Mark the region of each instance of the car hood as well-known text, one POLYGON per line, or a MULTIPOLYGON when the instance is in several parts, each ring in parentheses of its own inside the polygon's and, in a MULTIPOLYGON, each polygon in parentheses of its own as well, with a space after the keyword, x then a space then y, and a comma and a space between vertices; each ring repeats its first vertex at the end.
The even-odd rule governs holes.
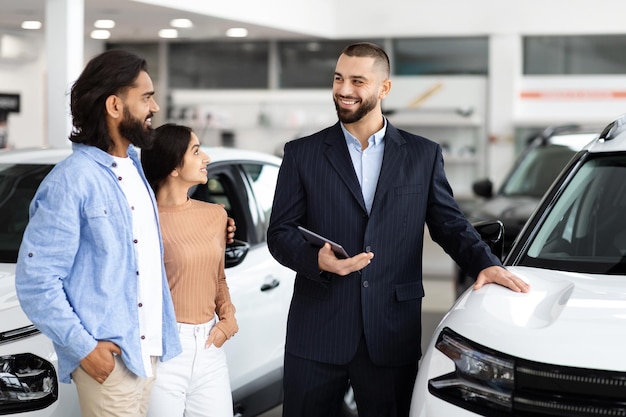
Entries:
POLYGON ((483 204, 475 207, 473 211, 469 216, 471 221, 493 220, 495 219, 500 220, 506 225, 511 224, 520 227, 526 222, 539 203, 539 199, 527 196, 497 196, 489 200, 486 200, 483 204))
POLYGON ((27 326, 32 324, 21 309, 16 293, 15 286, 15 264, 0 264, 0 333, 27 326))
POLYGON ((531 284, 531 290, 527 293, 516 293, 498 285, 488 285, 476 291, 470 289, 463 294, 444 318, 438 329, 448 327, 472 341, 510 355, 534 361, 574 367, 626 371, 626 361, 623 356, 626 343, 626 276, 615 276, 583 274, 523 267, 509 267, 508 269, 531 284))

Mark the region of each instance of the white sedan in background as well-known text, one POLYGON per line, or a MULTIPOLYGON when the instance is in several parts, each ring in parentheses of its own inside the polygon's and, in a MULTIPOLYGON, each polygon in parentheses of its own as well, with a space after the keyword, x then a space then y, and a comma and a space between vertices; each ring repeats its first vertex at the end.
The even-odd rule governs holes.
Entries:
MULTIPOLYGON (((295 273, 277 263, 269 253, 265 241, 280 159, 267 154, 226 148, 203 148, 213 161, 208 165, 209 180, 206 186, 198 186, 193 192, 193 198, 224 204, 228 214, 236 220, 236 242, 226 250, 226 274, 240 329, 236 336, 225 344, 234 402, 234 415, 247 416, 257 415, 282 403, 283 362, 287 315, 293 289, 295 273)), ((21 310, 15 292, 15 263, 23 232, 28 220, 28 206, 40 182, 54 165, 70 153, 70 149, 41 149, 0 151, 0 414, 33 417, 79 417, 80 413, 75 387, 69 384, 59 384, 56 374, 57 358, 50 340, 36 329, 21 310)))
POLYGON ((496 285, 489 285, 477 291, 467 290, 457 301, 438 326, 421 362, 413 396, 411 417, 540 416, 594 417, 599 416, 626 416, 626 116, 615 120, 590 144, 575 156, 548 192, 520 234, 505 262, 506 268, 531 283, 531 291, 526 294, 515 293, 496 285))

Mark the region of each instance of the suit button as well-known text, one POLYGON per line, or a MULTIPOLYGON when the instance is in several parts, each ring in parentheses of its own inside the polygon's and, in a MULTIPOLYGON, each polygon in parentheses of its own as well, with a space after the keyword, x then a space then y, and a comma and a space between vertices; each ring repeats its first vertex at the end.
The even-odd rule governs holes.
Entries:
POLYGON ((368 245, 367 247, 366 245, 365 252, 369 252, 368 253, 372 251, 371 248, 372 247, 368 245))
POLYGON ((369 284, 368 281, 363 281, 363 282, 362 284, 364 288, 368 288, 369 284))

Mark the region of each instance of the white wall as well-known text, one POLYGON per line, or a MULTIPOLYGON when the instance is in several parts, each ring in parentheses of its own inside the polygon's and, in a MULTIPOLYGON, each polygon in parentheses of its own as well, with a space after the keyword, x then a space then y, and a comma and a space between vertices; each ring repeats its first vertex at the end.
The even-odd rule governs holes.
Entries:
MULTIPOLYGON (((20 94, 21 104, 21 113, 9 113, 8 122, 8 147, 17 148, 51 146, 50 142, 47 136, 46 122, 48 115, 46 107, 47 89, 47 68, 45 44, 46 44, 43 33, 38 33, 23 37, 23 47, 28 49, 28 54, 23 58, 9 59, 0 57, 0 93, 20 94)), ((85 63, 93 56, 103 51, 104 46, 103 41, 96 41, 86 38, 85 43, 84 59, 85 63)))
POLYGON ((8 147, 19 147, 42 146, 47 144, 45 133, 46 109, 45 111, 47 84, 46 73, 46 56, 42 36, 31 36, 24 39, 25 47, 29 48, 30 52, 25 58, 0 58, 0 93, 20 94, 20 113, 9 113, 7 124, 8 128, 8 147))

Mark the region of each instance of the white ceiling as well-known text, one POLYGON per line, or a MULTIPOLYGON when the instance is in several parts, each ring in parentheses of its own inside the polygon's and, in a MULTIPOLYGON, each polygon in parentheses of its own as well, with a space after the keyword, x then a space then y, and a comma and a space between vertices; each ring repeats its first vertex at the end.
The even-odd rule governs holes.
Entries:
MULTIPOLYGON (((309 38, 309 36, 294 32, 218 18, 210 16, 180 11, 128 0, 84 0, 85 13, 85 33, 88 37, 95 21, 99 19, 113 19, 116 23, 116 27, 112 29, 110 41, 155 41, 159 39, 157 34, 160 29, 169 28, 169 21, 175 18, 188 18, 194 23, 194 27, 190 29, 179 29, 179 38, 184 39, 215 39, 226 38, 225 31, 232 27, 244 27, 248 29, 249 39, 290 39, 309 38)), ((40 30, 45 31, 46 0, 0 0, 0 32, 19 33, 25 31, 19 27, 24 20, 41 20, 45 26, 40 30)))

